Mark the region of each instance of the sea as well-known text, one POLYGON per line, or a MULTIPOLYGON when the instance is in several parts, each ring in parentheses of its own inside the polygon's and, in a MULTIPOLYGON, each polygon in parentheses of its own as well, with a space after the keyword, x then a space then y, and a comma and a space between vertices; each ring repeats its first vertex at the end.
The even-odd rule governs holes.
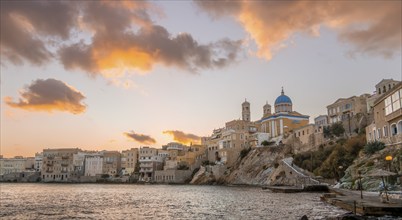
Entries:
POLYGON ((320 193, 297 193, 293 194, 273 193, 262 189, 258 187, 177 185, 147 185, 125 184, 62 184, 30 183, 0 183, 0 219, 300 219, 304 214, 310 219, 326 219, 348 212, 320 201, 320 193))

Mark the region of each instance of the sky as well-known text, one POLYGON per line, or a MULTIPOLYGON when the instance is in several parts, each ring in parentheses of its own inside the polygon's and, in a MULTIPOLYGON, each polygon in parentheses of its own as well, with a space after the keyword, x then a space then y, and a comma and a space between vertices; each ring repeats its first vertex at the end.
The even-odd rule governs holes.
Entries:
POLYGON ((226 121, 241 118, 241 104, 246 98, 251 104, 251 120, 259 120, 262 116, 262 106, 267 102, 272 105, 284 86, 285 94, 292 99, 294 110, 310 116, 310 123, 317 115, 326 114, 326 106, 341 98, 375 92, 375 85, 385 78, 402 79, 401 62, 401 1, 249 1, 237 0, 233 1, 8 1, 1 1, 1 65, 1 139, 0 154, 5 157, 32 156, 46 148, 63 148, 76 147, 86 150, 123 150, 147 145, 159 148, 169 142, 196 143, 201 136, 209 136, 213 129, 223 127, 226 121))

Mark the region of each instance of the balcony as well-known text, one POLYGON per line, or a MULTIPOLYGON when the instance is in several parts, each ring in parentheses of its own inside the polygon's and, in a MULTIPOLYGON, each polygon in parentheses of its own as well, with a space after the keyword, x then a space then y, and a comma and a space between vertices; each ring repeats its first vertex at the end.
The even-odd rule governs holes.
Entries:
POLYGON ((69 159, 69 156, 65 156, 67 155, 63 156, 62 157, 63 160, 69 159))

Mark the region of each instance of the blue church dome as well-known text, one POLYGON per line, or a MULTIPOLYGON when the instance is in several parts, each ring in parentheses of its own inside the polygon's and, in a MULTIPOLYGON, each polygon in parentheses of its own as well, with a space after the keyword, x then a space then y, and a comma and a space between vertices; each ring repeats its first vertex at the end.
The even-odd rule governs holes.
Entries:
POLYGON ((276 98, 278 99, 275 100, 275 105, 280 104, 286 103, 288 104, 292 104, 292 102, 290 98, 288 96, 284 95, 284 92, 282 87, 282 91, 280 96, 276 98))

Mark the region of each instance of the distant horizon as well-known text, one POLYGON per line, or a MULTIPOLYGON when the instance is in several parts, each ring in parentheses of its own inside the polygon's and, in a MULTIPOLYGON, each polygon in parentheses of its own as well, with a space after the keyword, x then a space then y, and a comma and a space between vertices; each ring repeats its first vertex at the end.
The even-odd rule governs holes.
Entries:
POLYGON ((251 120, 261 119, 263 105, 267 102, 273 107, 282 87, 293 103, 293 110, 310 117, 310 124, 318 115, 326 115, 326 107, 338 99, 374 93, 376 84, 383 79, 402 80, 401 50, 402 46, 401 1, 339 2, 328 1, 266 2, 235 1, 231 2, 196 1, 142 2, 133 1, 89 2, 1 1, 1 8, 1 107, 0 154, 6 157, 33 155, 50 146, 61 147, 73 146, 88 150, 122 150, 144 146, 152 146, 159 148, 170 142, 190 143, 200 137, 211 135, 213 129, 224 127, 225 122, 241 118, 241 104, 246 98, 251 104, 251 120))

